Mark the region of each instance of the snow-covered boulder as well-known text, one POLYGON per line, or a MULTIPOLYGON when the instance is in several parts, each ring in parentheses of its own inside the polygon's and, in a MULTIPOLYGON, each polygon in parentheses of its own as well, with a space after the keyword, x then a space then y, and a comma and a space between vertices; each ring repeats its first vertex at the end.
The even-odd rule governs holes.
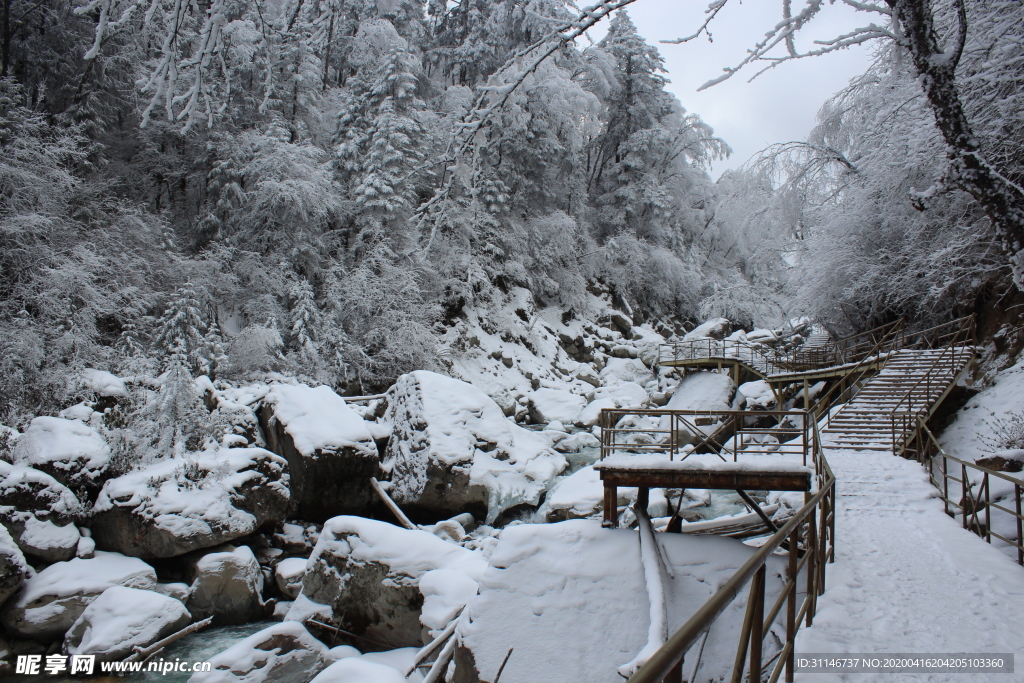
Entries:
POLYGON ((78 420, 44 416, 33 419, 28 429, 20 436, 12 453, 14 464, 33 468, 51 475, 60 482, 74 491, 83 499, 92 499, 102 486, 110 463, 111 451, 101 435, 94 429, 78 420))
POLYGON ((609 358, 605 366, 600 373, 601 380, 605 386, 632 382, 642 386, 653 379, 653 373, 639 358, 609 358))
POLYGON ((403 673, 390 666, 358 657, 352 657, 343 659, 331 665, 315 677, 310 683, 371 683, 405 683, 407 680, 403 673))
POLYGON ((532 422, 539 424, 546 424, 555 421, 570 424, 574 423, 585 404, 583 397, 566 390, 547 388, 541 388, 528 395, 528 408, 532 422))
POLYGON ((468 511, 490 524, 505 510, 518 505, 538 505, 547 486, 566 466, 565 458, 552 450, 549 439, 516 425, 505 417, 500 407, 482 391, 467 383, 427 371, 417 371, 401 376, 389 392, 389 407, 384 419, 394 424, 394 435, 388 447, 384 468, 391 472, 391 496, 402 506, 417 514, 437 519, 468 511))
POLYGON ((364 512, 374 498, 369 479, 378 474, 380 459, 373 436, 362 417, 328 386, 282 385, 273 385, 258 412, 269 449, 287 458, 291 477, 291 492, 300 518, 320 521, 335 515, 364 512))
POLYGON ((691 410, 724 411, 731 409, 732 401, 736 388, 728 374, 707 371, 692 373, 686 376, 677 387, 668 403, 666 408, 670 410, 691 410))
MULTIPOLYGON (((542 509, 547 522, 557 522, 572 519, 582 519, 595 517, 603 511, 604 486, 600 478, 600 473, 592 466, 586 466, 571 475, 560 480, 550 493, 542 509)), ((653 489, 649 498, 648 513, 652 517, 665 515, 668 504, 661 489, 653 489)), ((618 487, 616 504, 621 507, 630 505, 636 500, 637 490, 631 487, 618 487)))
POLYGON ((82 510, 80 503, 71 491, 51 476, 29 467, 15 466, 0 460, 0 522, 25 554, 47 562, 65 561, 75 556, 79 541, 80 535, 75 523, 82 510))
POLYGON ((191 620, 189 612, 180 601, 153 591, 114 585, 105 591, 89 604, 67 632, 65 639, 65 649, 69 654, 94 655, 101 661, 120 661, 132 653, 135 647, 143 648, 187 626, 191 620))
POLYGON ((764 380, 755 380, 757 381, 747 382, 740 385, 737 390, 742 397, 745 410, 774 410, 777 406, 775 393, 772 390, 771 386, 764 380))
POLYGON ((125 381, 109 372, 90 368, 83 370, 81 377, 81 383, 83 388, 101 397, 122 398, 128 395, 127 389, 125 381))
POLYGON ((585 448, 595 448, 600 446, 600 440, 595 436, 588 432, 577 432, 559 441, 555 446, 556 450, 563 453, 577 453, 585 448))
POLYGON ((238 624, 255 620, 263 614, 263 603, 261 597, 263 586, 263 575, 256 557, 248 546, 241 546, 233 550, 209 553, 203 556, 193 565, 192 572, 193 577, 186 605, 193 618, 198 621, 212 615, 217 624, 238 624))
MULTIPOLYGON (((302 583, 302 594, 296 604, 304 599, 325 606, 346 629, 393 648, 423 645, 425 631, 443 629, 476 590, 476 582, 487 563, 480 554, 444 540, 426 531, 404 529, 387 523, 358 517, 341 516, 327 521, 309 562, 302 583)), ((287 618, 301 618, 298 607, 287 618)))
POLYGON ((194 454, 182 459, 168 459, 107 482, 97 498, 92 528, 98 547, 138 557, 173 557, 193 550, 211 547, 252 533, 265 525, 283 521, 289 508, 288 472, 286 459, 260 448, 226 448, 194 454))
POLYGON ((305 683, 332 663, 333 659, 325 645, 315 638, 297 621, 285 621, 262 630, 236 643, 211 659, 211 671, 194 673, 188 683, 305 683))
POLYGON ((23 582, 30 573, 30 569, 22 552, 4 526, 0 526, 0 606, 20 588, 23 582))
POLYGON ((650 399, 646 390, 635 382, 629 381, 599 388, 588 394, 590 402, 580 413, 577 420, 578 425, 588 427, 598 424, 601 411, 606 409, 627 408, 645 408, 650 399))
POLYGON ((46 641, 62 637, 94 599, 112 586, 119 585, 151 591, 156 585, 156 574, 153 568, 141 560, 115 553, 97 552, 93 559, 75 559, 50 565, 26 581, 21 592, 6 603, 0 613, 0 620, 10 633, 20 637, 46 641))
POLYGON ((703 323, 684 335, 683 340, 705 339, 709 338, 721 340, 731 333, 732 323, 728 320, 724 318, 714 318, 703 323))
MULTIPOLYGON (((619 673, 644 647, 652 630, 663 638, 679 629, 756 550, 733 538, 656 533, 660 553, 673 573, 660 572, 663 592, 650 597, 641 560, 640 534, 628 529, 602 529, 599 520, 572 520, 555 524, 519 525, 504 528, 479 586, 479 591, 460 621, 456 664, 460 683, 492 681, 505 660, 501 681, 586 681, 590 683, 621 681, 619 673), (566 634, 578 633, 585 624, 586 637, 577 638, 566 649, 566 634), (662 628, 651 628, 652 617, 662 622, 662 628)), ((703 649, 697 676, 690 680, 724 680, 732 666, 747 600, 746 590, 713 623, 703 649)), ((785 558, 770 557, 767 567, 766 596, 771 605, 784 586, 785 558)), ((765 662, 779 650, 779 639, 768 637, 765 644, 765 662)), ((783 613, 776 623, 785 623, 783 613)))
POLYGON ((287 558, 277 563, 274 569, 274 576, 276 585, 281 592, 290 599, 294 599, 301 592, 302 584, 302 578, 305 572, 307 558, 287 558))

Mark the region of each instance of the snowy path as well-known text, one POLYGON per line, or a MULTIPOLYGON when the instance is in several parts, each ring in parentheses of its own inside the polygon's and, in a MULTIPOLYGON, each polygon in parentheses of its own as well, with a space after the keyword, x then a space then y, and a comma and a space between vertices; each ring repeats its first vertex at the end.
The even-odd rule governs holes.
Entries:
POLYGON ((831 451, 826 454, 837 480, 836 562, 827 568, 827 590, 819 600, 813 626, 799 631, 796 652, 800 653, 1015 653, 1015 674, 952 673, 948 674, 796 674, 797 681, 900 681, 956 682, 1024 680, 1024 568, 946 516, 920 464, 881 451, 831 451))

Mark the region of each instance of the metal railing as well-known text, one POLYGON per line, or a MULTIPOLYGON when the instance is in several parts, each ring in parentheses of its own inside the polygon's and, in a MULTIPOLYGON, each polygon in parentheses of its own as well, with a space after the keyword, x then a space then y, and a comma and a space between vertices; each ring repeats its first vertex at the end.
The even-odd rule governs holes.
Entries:
POLYGON ((601 412, 599 423, 601 430, 601 460, 614 453, 645 454, 667 454, 670 460, 682 460, 694 453, 717 453, 724 461, 730 453, 734 462, 738 454, 749 455, 786 454, 801 455, 803 465, 807 466, 812 442, 813 417, 802 411, 717 411, 650 409, 606 409, 601 412), (758 426, 770 421, 770 426, 758 426))
POLYGON ((946 514, 955 519, 959 518, 963 528, 972 531, 990 543, 995 538, 1016 549, 1017 562, 1024 567, 1024 517, 1022 513, 1022 496, 1024 485, 1022 479, 953 456, 945 452, 923 419, 918 418, 914 438, 911 442, 915 447, 913 451, 919 461, 927 466, 931 482, 940 492, 946 514), (1016 532, 1016 539, 1011 539, 993 529, 993 509, 1011 519, 1016 532), (1003 489, 993 494, 992 481, 998 482, 1003 489), (1012 502, 1013 508, 1005 507, 999 502, 1012 502), (953 499, 959 494, 959 500, 953 499))
POLYGON ((775 534, 770 537, 726 583, 629 678, 627 683, 681 683, 687 654, 746 586, 750 584, 749 595, 730 680, 739 683, 743 680, 745 671, 750 673, 748 680, 760 682, 767 667, 772 667, 768 680, 773 683, 785 672, 785 681, 793 681, 795 659, 794 652, 796 634, 802 623, 812 624, 818 597, 825 588, 825 565, 835 559, 835 477, 821 453, 819 431, 814 424, 813 451, 816 471, 820 473, 818 490, 775 534), (789 548, 786 581, 777 599, 768 607, 766 585, 768 558, 786 542, 789 548), (784 607, 785 636, 784 646, 765 663, 763 639, 776 622, 784 607), (806 590, 798 601, 798 589, 802 574, 806 581, 806 590))
POLYGON ((922 416, 927 419, 929 413, 952 387, 973 357, 976 328, 974 315, 970 315, 915 334, 919 338, 910 343, 917 348, 942 349, 941 354, 932 362, 923 375, 911 388, 906 391, 889 413, 891 428, 893 453, 900 455, 905 451, 909 439, 915 430, 915 421, 922 416))

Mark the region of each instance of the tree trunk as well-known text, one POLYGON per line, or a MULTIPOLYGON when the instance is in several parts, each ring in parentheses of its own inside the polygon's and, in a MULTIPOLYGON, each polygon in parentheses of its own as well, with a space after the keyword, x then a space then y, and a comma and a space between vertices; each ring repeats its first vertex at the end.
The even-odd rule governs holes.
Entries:
POLYGON ((984 159, 963 108, 955 82, 955 71, 966 36, 966 14, 962 3, 957 4, 959 25, 955 52, 944 52, 938 42, 930 0, 886 0, 895 11, 938 128, 949 149, 949 181, 971 195, 979 204, 993 223, 1002 248, 1010 263, 1014 280, 1019 288, 1024 289, 1024 196, 1019 187, 1003 176, 984 159))

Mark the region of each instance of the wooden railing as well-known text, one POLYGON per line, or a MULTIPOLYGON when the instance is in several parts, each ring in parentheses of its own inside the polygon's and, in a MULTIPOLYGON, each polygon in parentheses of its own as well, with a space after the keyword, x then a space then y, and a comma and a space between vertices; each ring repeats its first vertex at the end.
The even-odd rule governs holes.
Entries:
POLYGON ((930 411, 944 398, 934 394, 950 390, 974 353, 974 344, 976 332, 975 319, 972 315, 914 334, 918 339, 908 339, 912 346, 919 348, 943 349, 926 370, 924 375, 902 396, 890 412, 892 449, 895 454, 902 455, 915 431, 917 419, 922 416, 927 420, 930 411))
POLYGON ((802 464, 806 466, 811 453, 813 417, 802 411, 718 411, 651 409, 606 409, 601 412, 599 423, 601 430, 601 460, 614 453, 665 454, 671 460, 683 460, 693 453, 718 453, 723 460, 730 458, 735 461, 739 453, 746 455, 789 454, 802 456, 802 464), (770 426, 757 426, 770 421, 770 426), (646 420, 655 424, 644 424, 646 420), (799 438, 799 445, 793 444, 799 438))
POLYGON ((972 531, 990 543, 994 537, 1016 549, 1017 562, 1024 566, 1024 517, 1022 513, 1022 495, 1024 484, 1021 477, 1016 477, 953 456, 945 452, 923 419, 918 418, 914 438, 911 442, 914 446, 913 454, 928 468, 931 481, 940 492, 946 514, 960 521, 964 529, 972 531), (1011 519, 1016 532, 1016 538, 1012 539, 993 530, 993 510, 1011 519), (1002 489, 993 494, 993 481, 998 482, 1002 489), (998 503, 1012 504, 1012 509, 998 503))
MULTIPOLYGON (((818 597, 825 588, 825 565, 835 559, 835 479, 820 450, 820 435, 809 414, 805 414, 805 421, 813 425, 813 457, 818 475, 818 490, 775 534, 770 537, 726 583, 629 678, 627 683, 681 683, 688 653, 746 586, 750 585, 747 604, 730 680, 734 683, 740 683, 748 671, 750 681, 761 681, 766 668, 772 667, 767 679, 773 683, 785 673, 785 681, 793 681, 795 659, 794 652, 796 634, 802 623, 812 624, 818 597), (789 549, 786 582, 777 599, 769 606, 767 602, 766 579, 768 558, 785 544, 789 549), (764 637, 776 622, 783 609, 786 634, 784 646, 775 656, 764 661, 764 637), (798 586, 802 574, 806 582, 806 590, 798 600, 798 586)), ((700 651, 693 669, 699 666, 700 651)))

